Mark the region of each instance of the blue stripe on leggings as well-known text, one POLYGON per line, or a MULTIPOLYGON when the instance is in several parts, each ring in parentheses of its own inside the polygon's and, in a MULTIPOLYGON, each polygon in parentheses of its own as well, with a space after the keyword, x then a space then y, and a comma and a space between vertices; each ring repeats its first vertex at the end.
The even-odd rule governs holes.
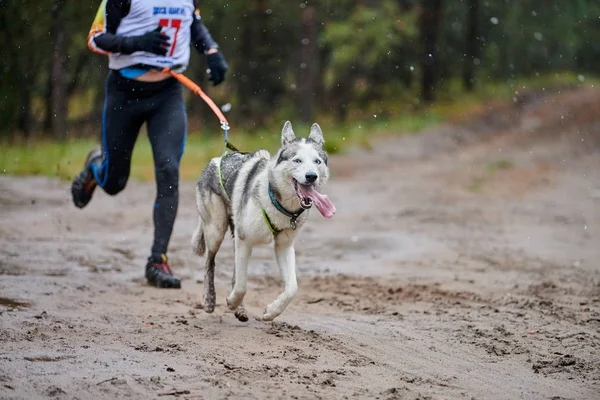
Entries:
POLYGON ((106 128, 106 120, 107 106, 108 98, 107 100, 108 92, 108 82, 105 89, 105 98, 103 111, 102 116, 102 126, 101 131, 103 147, 104 157, 105 157, 103 162, 98 169, 94 163, 92 166, 94 177, 99 186, 104 187, 107 181, 108 175, 109 158, 107 149, 106 128), (98 170, 104 171, 104 175, 102 180, 99 179, 99 172, 98 170))
POLYGON ((182 112, 184 120, 184 136, 182 142, 180 154, 180 161, 184 153, 186 143, 187 135, 187 130, 188 126, 187 121, 187 117, 185 101, 182 101, 182 112))

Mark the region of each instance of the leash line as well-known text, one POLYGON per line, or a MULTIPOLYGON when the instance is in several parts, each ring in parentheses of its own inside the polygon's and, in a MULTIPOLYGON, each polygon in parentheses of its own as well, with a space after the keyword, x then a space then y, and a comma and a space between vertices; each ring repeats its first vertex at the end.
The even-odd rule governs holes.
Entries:
POLYGON ((231 201, 225 187, 225 185, 222 174, 222 161, 226 154, 228 149, 235 152, 240 152, 234 145, 229 142, 229 131, 230 127, 227 120, 219 108, 205 92, 194 82, 183 74, 174 71, 169 67, 162 69, 162 73, 168 73, 189 89, 195 94, 202 98, 209 106, 215 115, 219 118, 224 134, 224 149, 219 161, 218 170, 218 176, 220 185, 223 193, 229 204, 231 201))
POLYGON ((227 120, 221 111, 212 100, 197 84, 183 74, 174 71, 169 67, 167 67, 162 70, 163 73, 168 73, 170 74, 194 93, 202 98, 209 106, 212 110, 215 115, 219 118, 222 127, 226 133, 226 140, 228 140, 227 136, 227 132, 229 129, 229 125, 227 120))
MULTIPOLYGON (((183 74, 173 71, 169 66, 162 70, 163 73, 168 73, 189 89, 194 93, 202 98, 209 106, 213 112, 219 119, 221 123, 221 127, 224 132, 224 149, 219 161, 218 169, 218 175, 220 186, 225 197, 230 204, 231 200, 226 190, 222 172, 222 163, 223 159, 226 155, 228 150, 235 152, 240 152, 234 145, 229 142, 229 131, 230 127, 227 120, 221 111, 212 100, 197 84, 183 74)), ((296 213, 291 213, 284 209, 278 202, 274 201, 274 196, 269 185, 269 194, 274 205, 284 214, 291 217, 290 224, 292 229, 296 230, 296 218, 305 210, 303 209, 296 213)), ((274 226, 263 207, 260 207, 265 221, 273 235, 276 236, 283 231, 274 226)))

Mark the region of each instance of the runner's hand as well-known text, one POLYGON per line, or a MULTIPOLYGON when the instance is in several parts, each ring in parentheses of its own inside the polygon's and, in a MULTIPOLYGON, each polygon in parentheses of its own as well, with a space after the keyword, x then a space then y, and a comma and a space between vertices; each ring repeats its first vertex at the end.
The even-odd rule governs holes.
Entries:
POLYGON ((163 56, 167 54, 168 47, 170 46, 170 37, 160 32, 162 31, 160 26, 154 30, 146 33, 140 36, 125 37, 121 47, 121 53, 126 54, 130 54, 137 51, 144 51, 163 56))
POLYGON ((217 85, 224 81, 226 73, 228 69, 228 65, 220 51, 218 51, 207 55, 207 63, 209 68, 210 74, 209 80, 213 82, 213 86, 217 85))

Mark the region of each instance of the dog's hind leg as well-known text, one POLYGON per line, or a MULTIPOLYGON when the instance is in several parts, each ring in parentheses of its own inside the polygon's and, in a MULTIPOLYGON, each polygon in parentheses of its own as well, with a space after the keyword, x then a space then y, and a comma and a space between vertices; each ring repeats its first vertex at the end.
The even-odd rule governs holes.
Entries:
POLYGON ((205 262, 204 292, 203 307, 206 313, 211 313, 214 311, 216 300, 216 295, 214 285, 214 276, 215 260, 216 254, 209 249, 208 251, 205 262))
POLYGON ((284 290, 277 298, 277 299, 267 306, 264 311, 263 320, 270 321, 280 315, 293 299, 298 290, 295 263, 295 250, 293 244, 285 239, 281 240, 275 239, 275 251, 277 260, 281 273, 284 284, 284 290))
POLYGON ((214 310, 216 301, 216 296, 214 284, 215 257, 224 239, 227 229, 227 219, 226 207, 221 198, 214 195, 208 201, 208 206, 202 210, 210 212, 203 212, 202 218, 204 223, 202 228, 206 250, 205 268, 204 289, 204 311, 211 314, 214 310))

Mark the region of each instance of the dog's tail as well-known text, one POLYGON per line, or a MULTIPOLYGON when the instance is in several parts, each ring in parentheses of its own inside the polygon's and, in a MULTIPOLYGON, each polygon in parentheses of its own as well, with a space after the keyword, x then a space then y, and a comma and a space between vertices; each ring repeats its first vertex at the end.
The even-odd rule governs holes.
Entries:
POLYGON ((199 256, 203 256, 206 250, 206 246, 203 229, 202 228, 202 221, 201 217, 198 217, 198 224, 196 229, 193 235, 191 243, 193 252, 199 256))

